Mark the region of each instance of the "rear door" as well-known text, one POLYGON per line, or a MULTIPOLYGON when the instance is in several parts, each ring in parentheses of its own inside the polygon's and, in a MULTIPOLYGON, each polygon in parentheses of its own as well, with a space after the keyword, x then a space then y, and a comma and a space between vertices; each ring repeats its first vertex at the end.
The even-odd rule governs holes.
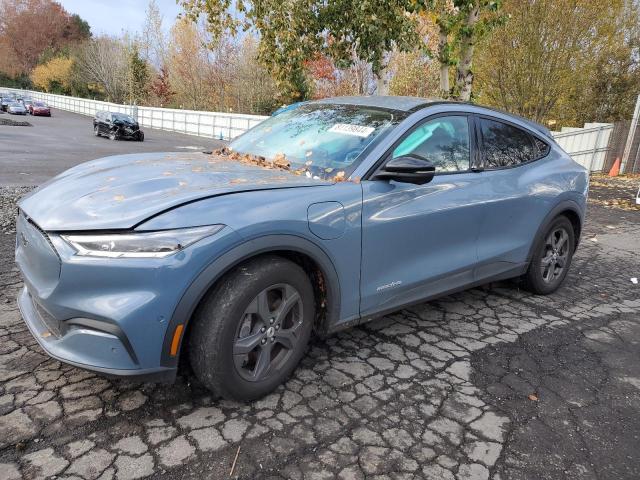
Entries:
POLYGON ((484 195, 487 199, 478 241, 478 256, 479 264, 475 274, 478 280, 510 272, 523 267, 526 263, 528 253, 538 227, 549 209, 550 201, 559 193, 549 175, 554 173, 552 169, 540 168, 548 160, 549 146, 545 141, 521 127, 505 120, 487 116, 478 116, 476 119, 478 142, 481 146, 482 172, 479 176, 483 179, 484 195))
POLYGON ((448 113, 429 117, 420 122, 393 146, 383 161, 407 154, 419 155, 431 161, 436 167, 436 175, 430 183, 419 185, 381 180, 363 180, 363 212, 361 290, 361 316, 386 311, 471 283, 473 279, 473 269, 477 260, 476 244, 481 218, 483 189, 479 175, 471 167, 476 149, 472 118, 466 114, 448 113))

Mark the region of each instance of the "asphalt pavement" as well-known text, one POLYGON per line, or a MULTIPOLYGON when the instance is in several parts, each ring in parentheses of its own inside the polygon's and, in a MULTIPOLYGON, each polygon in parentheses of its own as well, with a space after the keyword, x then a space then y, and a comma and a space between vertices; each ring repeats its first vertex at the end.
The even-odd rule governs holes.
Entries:
POLYGON ((125 140, 112 141, 105 137, 94 137, 93 132, 92 117, 52 109, 52 117, 41 117, 0 114, 0 118, 29 122, 32 126, 14 126, 0 125, 0 185, 37 185, 71 167, 83 162, 107 156, 127 153, 202 150, 211 150, 224 143, 217 140, 147 128, 143 128, 145 138, 144 142, 125 140))
MULTIPOLYGON (((14 234, 9 220, 0 236, 0 479, 41 478, 81 479, 190 478, 392 480, 415 479, 444 480, 596 479, 637 480, 640 476, 640 285, 631 280, 640 277, 640 208, 613 200, 625 190, 614 180, 592 187, 587 222, 567 280, 559 292, 542 297, 522 291, 514 281, 495 283, 402 310, 375 321, 323 339, 314 338, 305 358, 290 380, 264 399, 249 404, 218 400, 198 383, 185 362, 174 385, 141 384, 109 379, 59 363, 45 355, 22 321, 15 300, 23 283, 13 262, 14 234)), ((76 146, 51 142, 54 158, 66 158, 56 149, 89 151, 100 143, 133 152, 138 144, 95 139, 89 134, 77 137, 76 146)), ((17 197, 28 189, 0 186, 0 207, 10 220, 17 197)), ((49 161, 49 153, 30 153, 30 174, 44 176, 36 167, 49 161)), ((15 160, 0 157, 2 171, 15 160)), ((189 137, 194 146, 202 140, 189 137)))

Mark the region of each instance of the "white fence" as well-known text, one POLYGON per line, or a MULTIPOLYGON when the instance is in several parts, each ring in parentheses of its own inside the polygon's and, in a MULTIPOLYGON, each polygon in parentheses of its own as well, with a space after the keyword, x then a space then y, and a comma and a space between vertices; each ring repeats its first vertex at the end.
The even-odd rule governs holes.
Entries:
POLYGON ((0 87, 2 91, 10 91, 42 101, 55 108, 85 115, 93 116, 97 111, 104 110, 129 114, 136 118, 141 126, 205 137, 228 140, 234 138, 267 118, 266 116, 175 109, 139 106, 123 105, 113 103, 26 90, 20 90, 0 87))
MULTIPOLYGON (((264 116, 228 113, 199 111, 125 105, 27 90, 3 89, 30 96, 35 100, 40 100, 55 108, 86 115, 93 116, 97 111, 104 110, 129 114, 136 117, 141 126, 211 138, 230 140, 269 117, 264 116)), ((592 171, 602 171, 609 143, 609 139, 613 129, 613 124, 603 123, 588 123, 582 128, 564 128, 559 132, 551 132, 559 145, 577 162, 592 171)))
POLYGON ((571 128, 565 127, 559 132, 551 132, 556 141, 575 161, 591 171, 602 171, 608 149, 610 136, 613 130, 613 124, 605 123, 586 123, 583 128, 571 128))

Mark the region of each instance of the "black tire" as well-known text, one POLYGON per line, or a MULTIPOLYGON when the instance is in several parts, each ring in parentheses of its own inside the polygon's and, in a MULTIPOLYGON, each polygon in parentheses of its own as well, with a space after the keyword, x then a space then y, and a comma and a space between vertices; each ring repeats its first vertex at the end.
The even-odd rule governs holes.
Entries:
POLYGON ((575 249, 575 234, 572 223, 566 216, 559 216, 551 222, 549 226, 536 241, 530 264, 526 273, 523 277, 523 283, 525 288, 535 294, 546 295, 554 292, 560 287, 567 275, 575 249), (559 235, 564 235, 562 242, 559 235))
POLYGON ((282 257, 269 255, 251 260, 230 272, 207 294, 195 312, 189 338, 189 352, 190 362, 195 374, 207 388, 225 398, 246 401, 257 399, 271 392, 288 378, 303 357, 312 331, 315 313, 315 306, 313 288, 307 275, 298 265, 282 257), (270 325, 259 311, 259 298, 266 299, 265 303, 270 325), (283 293, 278 304, 277 292, 281 289, 290 293, 283 293), (262 360, 269 362, 268 367, 262 368, 262 360), (292 348, 284 347, 288 342, 292 348), (278 311, 286 312, 279 316, 278 311))
POLYGON ((138 141, 143 142, 144 140, 144 134, 143 132, 139 132, 138 139, 138 141))
POLYGON ((100 135, 99 129, 98 125, 94 125, 94 136, 99 137, 100 135))

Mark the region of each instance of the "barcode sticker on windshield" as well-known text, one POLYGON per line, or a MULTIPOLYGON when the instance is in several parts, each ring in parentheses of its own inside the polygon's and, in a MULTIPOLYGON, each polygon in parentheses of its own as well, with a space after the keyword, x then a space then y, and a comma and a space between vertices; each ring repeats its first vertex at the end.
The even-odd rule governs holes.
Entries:
POLYGON ((376 128, 365 126, 339 123, 332 126, 329 130, 330 132, 357 136, 365 138, 369 136, 376 128))

